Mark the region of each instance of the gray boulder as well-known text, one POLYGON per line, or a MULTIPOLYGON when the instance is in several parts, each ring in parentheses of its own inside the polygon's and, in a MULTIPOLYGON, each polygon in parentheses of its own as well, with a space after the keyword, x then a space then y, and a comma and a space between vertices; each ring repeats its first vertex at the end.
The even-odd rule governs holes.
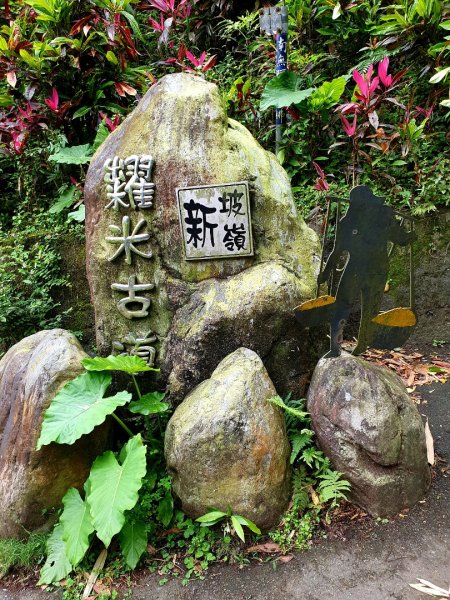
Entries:
POLYGON ((0 521, 0 537, 23 537, 28 532, 50 524, 54 517, 54 510, 60 506, 62 497, 70 486, 81 488, 88 475, 92 461, 105 448, 107 433, 105 428, 96 429, 94 434, 82 438, 72 446, 52 444, 36 451, 36 443, 40 433, 43 414, 55 395, 65 384, 83 371, 81 360, 87 356, 71 333, 61 329, 38 332, 22 340, 10 349, 0 361, 0 505, 2 509, 2 517, 0 521))
POLYGON ((101 354, 111 354, 114 342, 122 343, 130 334, 142 340, 149 331, 155 333, 156 365, 160 368, 159 385, 163 388, 168 382, 171 402, 179 402, 199 383, 211 375, 212 369, 228 354, 241 346, 249 347, 260 355, 281 394, 291 390, 297 396, 302 394, 320 352, 305 331, 297 325, 292 308, 315 294, 319 249, 318 238, 297 213, 288 177, 273 154, 264 150, 245 127, 227 117, 217 86, 193 75, 180 73, 164 76, 147 93, 134 110, 97 151, 90 165, 85 186, 87 260, 87 273, 95 314, 97 346, 101 354), (185 261, 177 203, 177 188, 223 184, 247 180, 251 185, 250 201, 254 248, 254 256, 185 261), (105 162, 116 157, 123 159, 133 155, 151 155, 156 163, 152 177, 155 187, 153 206, 147 209, 108 209, 107 185, 105 181, 105 162), (121 296, 110 286, 128 281, 134 274, 138 282, 155 285, 148 295, 152 302, 147 315, 128 319, 116 308, 121 296), (112 261, 111 226, 121 228, 124 217, 130 217, 133 227, 143 218, 146 222, 141 229, 150 238, 136 247, 147 257, 133 254, 131 264, 127 264, 122 255, 112 261))
POLYGON ((362 359, 343 353, 340 357, 320 360, 315 370, 308 394, 308 408, 320 446, 336 468, 352 485, 350 499, 374 516, 389 516, 413 505, 423 497, 430 484, 430 471, 427 461, 424 427, 420 416, 399 377, 385 368, 373 365, 362 359))
POLYGON ((213 508, 226 511, 230 508, 234 512, 252 520, 262 529, 266 530, 277 524, 289 501, 290 487, 289 447, 283 413, 266 400, 276 395, 275 389, 259 357, 251 350, 240 348, 225 358, 208 379, 195 388, 178 407, 169 422, 165 439, 165 452, 168 469, 173 476, 173 490, 181 502, 183 510, 192 517, 198 517, 213 508))

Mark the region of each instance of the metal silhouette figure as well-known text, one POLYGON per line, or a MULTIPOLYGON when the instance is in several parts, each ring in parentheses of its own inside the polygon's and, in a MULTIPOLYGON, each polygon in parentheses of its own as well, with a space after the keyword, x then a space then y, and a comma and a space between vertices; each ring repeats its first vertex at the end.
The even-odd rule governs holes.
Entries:
POLYGON ((412 264, 411 268, 411 295, 410 308, 398 308, 379 314, 389 269, 389 243, 405 246, 411 243, 415 238, 414 230, 407 231, 402 222, 396 219, 396 212, 389 206, 384 204, 384 198, 375 196, 367 186, 357 186, 350 191, 349 207, 344 217, 337 221, 334 247, 325 265, 318 276, 318 287, 337 274, 339 265, 346 256, 346 261, 335 295, 322 296, 304 303, 294 309, 298 321, 305 327, 321 324, 325 321, 330 322, 330 350, 324 357, 336 357, 340 355, 343 331, 352 309, 357 303, 361 302, 361 313, 358 340, 352 354, 356 355, 364 352, 369 345, 382 345, 386 348, 397 341, 399 328, 407 328, 408 335, 417 321, 412 304, 412 264), (378 344, 372 343, 378 337, 378 344), (383 332, 377 335, 379 329, 383 332))

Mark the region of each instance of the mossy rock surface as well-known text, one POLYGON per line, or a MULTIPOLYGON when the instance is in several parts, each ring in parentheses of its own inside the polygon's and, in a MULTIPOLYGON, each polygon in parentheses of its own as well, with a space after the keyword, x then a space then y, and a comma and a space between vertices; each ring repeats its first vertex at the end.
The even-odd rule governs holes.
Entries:
POLYGON ((62 498, 70 486, 81 489, 88 476, 91 464, 95 457, 105 449, 108 436, 108 427, 97 428, 94 433, 83 437, 71 446, 52 443, 37 451, 36 444, 39 437, 44 413, 53 398, 64 385, 84 371, 80 362, 86 355, 73 335, 62 329, 55 329, 40 332, 26 338, 11 348, 0 361, 0 504, 2 511, 0 526, 0 537, 24 537, 28 532, 51 525, 56 516, 56 510, 60 507, 62 498))
POLYGON ((284 417, 279 408, 271 404, 268 399, 276 395, 275 389, 259 357, 250 349, 240 348, 228 356, 222 361, 209 379, 201 383, 178 407, 169 422, 165 438, 165 455, 169 471, 173 476, 173 491, 180 500, 184 511, 192 517, 197 517, 209 511, 212 507, 244 516, 255 522, 261 529, 269 529, 278 523, 280 516, 287 507, 290 494, 290 472, 289 461, 290 449, 285 428, 284 417))
MULTIPOLYGON (((263 149, 242 125, 227 118, 217 86, 193 75, 177 74, 163 77, 145 96, 120 127, 110 135, 95 155, 89 169, 85 190, 88 276, 96 318, 97 346, 102 355, 110 353, 112 341, 122 339, 131 331, 141 336, 150 330, 156 333, 161 386, 174 380, 178 399, 206 376, 204 370, 177 363, 180 359, 178 340, 183 330, 193 326, 191 316, 200 301, 212 314, 201 319, 217 322, 217 314, 222 315, 222 322, 216 324, 222 333, 208 349, 209 363, 215 366, 228 353, 242 344, 230 323, 236 317, 236 305, 242 303, 243 311, 239 319, 239 327, 260 336, 263 329, 267 329, 267 348, 279 341, 282 331, 299 339, 301 352, 307 352, 305 337, 297 328, 291 310, 295 305, 313 296, 318 262, 319 246, 316 234, 306 226, 296 211, 287 175, 274 156, 263 149), (250 201, 255 254, 251 257, 192 261, 185 261, 177 205, 176 188, 183 187, 228 183, 248 180, 251 187, 250 201), (156 186, 153 209, 120 212, 104 208, 108 204, 104 179, 104 163, 109 158, 151 154, 155 161, 153 180, 156 186), (154 257, 147 259, 134 255, 132 265, 127 265, 122 257, 108 262, 116 248, 106 241, 111 223, 120 226, 125 213, 131 217, 132 228, 140 219, 145 219, 150 239, 138 248, 146 253, 152 251, 154 257), (154 283, 156 288, 147 294, 152 302, 148 317, 130 321, 119 313, 116 305, 121 296, 110 288, 112 283, 126 282, 131 274, 136 274, 139 282, 154 283), (262 302, 253 293, 254 305, 250 305, 247 295, 257 266, 263 265, 271 293, 272 320, 278 324, 267 328, 269 310, 262 308, 262 302), (248 272, 246 286, 241 289, 232 281, 248 272), (227 297, 207 301, 219 288, 227 297), (280 282, 278 287, 272 283, 274 276, 280 282), (280 268, 285 274, 280 280, 280 268), (176 373, 171 373, 176 363, 176 373)), ((288 371, 294 371, 292 364, 282 376, 288 385, 288 371)), ((262 282, 258 280, 254 283, 259 290, 262 282)), ((259 346, 247 344, 259 352, 259 346)), ((297 394, 303 390, 297 384, 297 394)))

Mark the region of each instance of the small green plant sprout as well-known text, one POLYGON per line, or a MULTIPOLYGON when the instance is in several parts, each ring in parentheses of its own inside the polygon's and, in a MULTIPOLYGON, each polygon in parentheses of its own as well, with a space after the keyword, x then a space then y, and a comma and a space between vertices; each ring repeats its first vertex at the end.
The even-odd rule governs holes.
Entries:
POLYGON ((142 396, 135 375, 142 372, 155 371, 137 356, 110 356, 106 358, 83 359, 82 363, 86 371, 65 385, 55 397, 45 413, 37 448, 53 443, 72 444, 83 435, 90 433, 111 415, 130 437, 117 455, 108 450, 96 458, 84 487, 83 498, 75 487, 69 489, 63 499, 64 507, 59 520, 47 542, 47 560, 41 571, 40 584, 49 584, 59 581, 68 575, 84 558, 94 539, 94 533, 107 549, 116 534, 127 566, 134 569, 147 546, 147 527, 145 522, 134 519, 129 513, 136 505, 142 483, 147 471, 146 447, 140 433, 134 434, 124 422, 113 412, 118 408, 127 405, 131 412, 147 416, 167 411, 168 405, 162 402, 164 395, 156 391, 142 396), (112 380, 108 371, 119 371, 129 374, 134 382, 138 399, 132 402, 132 393, 123 390, 112 396, 104 395, 112 380))
POLYGON ((433 339, 432 343, 433 347, 441 347, 445 345, 447 343, 446 340, 441 340, 433 339))
POLYGON ((211 527, 226 519, 225 533, 230 533, 232 528, 239 538, 245 543, 245 536, 243 527, 246 527, 256 534, 261 534, 261 532, 257 525, 250 520, 240 515, 233 514, 230 509, 226 512, 220 511, 215 509, 196 519, 196 521, 200 523, 202 527, 211 527))

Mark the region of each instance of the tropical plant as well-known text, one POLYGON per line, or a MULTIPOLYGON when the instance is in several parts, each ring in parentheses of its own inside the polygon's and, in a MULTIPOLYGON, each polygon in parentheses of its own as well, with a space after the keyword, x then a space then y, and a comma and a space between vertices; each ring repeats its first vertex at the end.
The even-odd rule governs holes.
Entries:
POLYGON ((200 523, 202 527, 211 527, 225 520, 227 522, 224 530, 224 534, 229 533, 233 529, 237 536, 245 543, 245 535, 243 527, 246 527, 256 534, 261 534, 260 529, 250 520, 240 515, 234 514, 230 508, 227 512, 225 512, 215 509, 207 513, 196 519, 196 522, 200 523))
POLYGON ((38 449, 51 443, 72 444, 83 435, 90 433, 111 415, 127 434, 129 438, 118 454, 108 451, 97 457, 93 464, 88 478, 84 485, 83 498, 77 489, 70 487, 63 499, 64 510, 47 543, 47 560, 41 571, 40 583, 52 583, 66 577, 82 560, 91 544, 94 534, 108 548, 114 536, 118 536, 122 553, 128 566, 134 569, 147 545, 147 531, 145 522, 128 517, 138 501, 140 488, 147 471, 147 448, 140 433, 134 434, 115 412, 118 408, 127 405, 131 413, 144 415, 147 420, 151 416, 168 410, 168 405, 162 402, 164 394, 154 392, 142 395, 135 374, 156 370, 147 365, 144 360, 136 356, 121 356, 86 359, 81 361, 86 371, 65 385, 55 397, 44 414, 42 429, 37 445, 38 449), (132 394, 126 391, 119 392, 112 396, 105 396, 112 379, 108 371, 117 371, 131 375, 138 398, 132 402, 132 394))

